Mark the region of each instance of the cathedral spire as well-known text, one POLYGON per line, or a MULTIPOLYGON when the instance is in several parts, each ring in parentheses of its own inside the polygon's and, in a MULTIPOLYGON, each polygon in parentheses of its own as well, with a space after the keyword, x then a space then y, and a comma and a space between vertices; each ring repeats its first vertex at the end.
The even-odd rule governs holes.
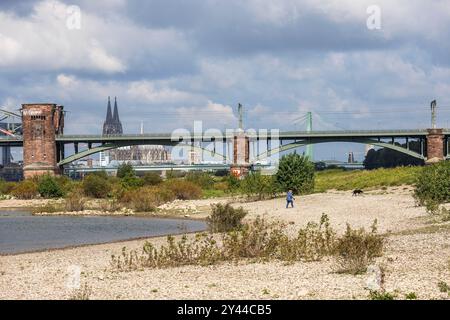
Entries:
POLYGON ((115 97, 114 109, 114 113, 111 112, 111 104, 110 97, 108 97, 107 114, 106 119, 103 126, 103 134, 107 135, 112 134, 122 134, 123 132, 122 125, 119 118, 117 103, 117 98, 115 97))
POLYGON ((111 106, 110 97, 108 96, 107 112, 106 119, 106 123, 110 123, 113 119, 111 110, 111 106))
POLYGON ((116 123, 120 123, 119 115, 118 110, 117 101, 117 97, 115 97, 114 107, 113 122, 116 123))

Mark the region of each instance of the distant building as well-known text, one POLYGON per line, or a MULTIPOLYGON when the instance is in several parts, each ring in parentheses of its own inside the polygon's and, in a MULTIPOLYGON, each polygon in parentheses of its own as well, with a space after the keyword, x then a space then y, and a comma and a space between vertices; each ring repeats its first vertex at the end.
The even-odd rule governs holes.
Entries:
POLYGON ((199 164, 201 161, 201 156, 199 152, 195 150, 190 150, 189 153, 189 164, 199 164))
MULTIPOLYGON (((116 163, 131 162, 135 164, 141 164, 143 165, 155 163, 164 163, 170 161, 170 153, 164 146, 127 146, 100 153, 99 166, 108 166, 111 162, 116 163)), ((108 98, 106 118, 103 125, 103 135, 119 135, 123 134, 123 128, 120 120, 117 101, 117 97, 115 96, 113 113, 111 110, 110 96, 108 98)), ((141 134, 143 134, 143 125, 141 125, 141 134)))
POLYGON ((355 163, 354 154, 352 151, 350 153, 349 151, 348 157, 348 161, 346 162, 351 163, 355 163))

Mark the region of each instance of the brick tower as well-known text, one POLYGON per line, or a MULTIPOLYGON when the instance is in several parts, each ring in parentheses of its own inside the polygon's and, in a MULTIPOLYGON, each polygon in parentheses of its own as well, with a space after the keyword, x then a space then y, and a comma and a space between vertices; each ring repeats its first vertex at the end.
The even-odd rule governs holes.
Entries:
POLYGON ((443 129, 428 129, 427 142, 427 159, 426 163, 429 164, 435 163, 444 160, 444 138, 443 129))
POLYGON ((55 139, 57 134, 63 134, 64 118, 63 106, 47 103, 49 104, 22 104, 22 110, 23 138, 23 148, 24 176, 26 179, 34 176, 46 174, 56 174, 60 172, 57 163, 58 153, 55 139))

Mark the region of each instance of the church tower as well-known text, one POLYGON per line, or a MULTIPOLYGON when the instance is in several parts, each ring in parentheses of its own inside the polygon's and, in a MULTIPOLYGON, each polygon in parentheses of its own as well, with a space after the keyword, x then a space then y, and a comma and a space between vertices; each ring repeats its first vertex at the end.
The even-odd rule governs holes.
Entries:
POLYGON ((114 110, 114 114, 113 112, 112 114, 110 97, 108 97, 107 112, 106 119, 103 125, 103 135, 112 135, 123 134, 123 130, 122 125, 120 121, 118 110, 117 102, 117 98, 115 96, 114 110))

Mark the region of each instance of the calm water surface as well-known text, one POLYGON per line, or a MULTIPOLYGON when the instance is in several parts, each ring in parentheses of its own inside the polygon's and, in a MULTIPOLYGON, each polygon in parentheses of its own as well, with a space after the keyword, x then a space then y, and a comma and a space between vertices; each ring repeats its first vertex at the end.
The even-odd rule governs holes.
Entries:
POLYGON ((193 232, 205 230, 206 226, 205 222, 199 221, 176 219, 168 219, 137 217, 98 217, 92 216, 80 217, 58 216, 51 217, 39 216, 32 216, 29 212, 21 211, 6 211, 0 210, 0 254, 17 253, 87 244, 96 244, 143 237, 158 236, 188 232, 193 232))

